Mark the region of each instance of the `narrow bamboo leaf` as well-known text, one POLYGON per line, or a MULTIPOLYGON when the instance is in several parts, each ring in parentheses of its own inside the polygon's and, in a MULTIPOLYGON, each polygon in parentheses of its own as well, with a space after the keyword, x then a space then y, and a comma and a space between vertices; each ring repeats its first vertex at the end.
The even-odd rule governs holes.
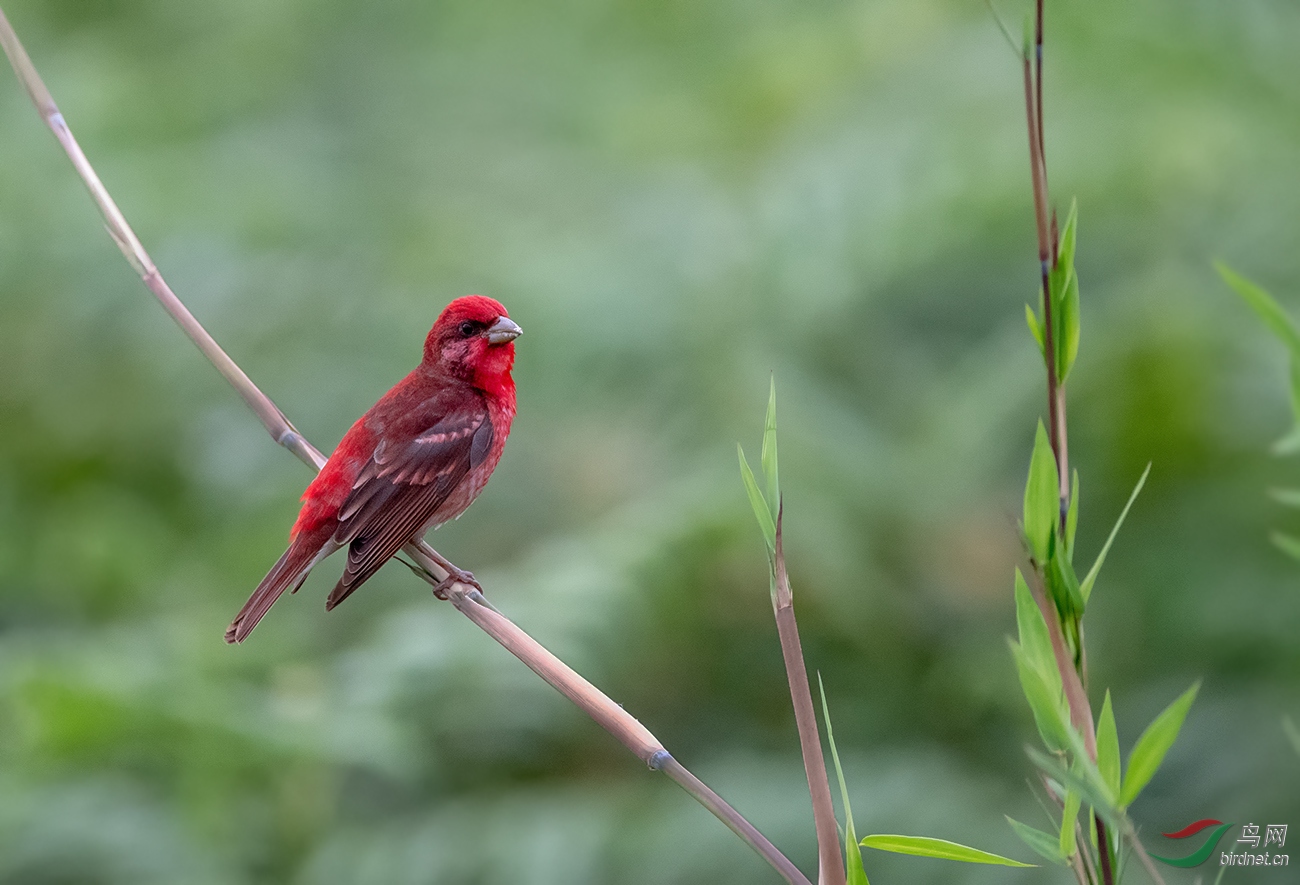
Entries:
POLYGON ((1300 451, 1300 355, 1293 351, 1289 361, 1290 396, 1293 418, 1293 425, 1290 431, 1283 437, 1274 442, 1271 447, 1271 451, 1278 456, 1288 456, 1300 451))
POLYGON ((1280 455, 1290 454, 1300 447, 1300 441, 1291 446, 1290 441, 1300 433, 1300 355, 1293 352, 1289 361, 1290 395, 1295 428, 1288 436, 1274 444, 1274 450, 1280 455))
POLYGON ((1024 695, 1034 717, 1037 729, 1046 747, 1053 752, 1063 752, 1071 745, 1066 731, 1068 727, 1068 715, 1065 709, 1063 693, 1051 684, 1029 659, 1022 646, 1009 641, 1024 695))
POLYGON ((866 836, 860 843, 865 847, 896 853, 944 859, 970 863, 992 864, 1016 867, 1031 867, 1035 866, 956 843, 936 838, 882 834, 866 836))
POLYGON ((771 514, 774 519, 780 502, 779 480, 777 454, 776 415, 776 395, 774 375, 771 380, 769 401, 767 409, 761 452, 761 463, 765 476, 766 496, 771 514))
POLYGON ((1015 571, 1015 587, 1014 591, 1019 642, 1033 667, 1045 677, 1054 694, 1063 692, 1059 671, 1056 665, 1048 628, 1041 611, 1032 596, 1018 567, 1015 571))
POLYGON ((1078 337, 1078 296, 1077 281, 1074 268, 1075 243, 1077 223, 1077 203, 1072 203, 1071 210, 1061 234, 1061 239, 1057 251, 1057 259, 1049 274, 1053 318, 1054 354, 1058 380, 1063 383, 1073 362, 1072 353, 1077 355, 1078 337), (1072 281, 1074 286, 1073 296, 1071 292, 1072 281))
POLYGON ((1289 363, 1290 395, 1293 417, 1293 427, 1286 435, 1273 443, 1270 450, 1277 456, 1288 456, 1300 451, 1300 355, 1292 353, 1289 363))
POLYGON ((1081 332, 1078 274, 1071 270, 1061 303, 1062 327, 1060 354, 1058 361, 1058 374, 1061 384, 1065 382, 1078 354, 1081 332))
POLYGON ((1059 516, 1059 482, 1055 457, 1046 431, 1040 419, 1038 424, 1024 498, 1023 529, 1032 555, 1039 564, 1047 562, 1049 543, 1059 516))
POLYGON ((1080 615, 1084 612, 1085 604, 1078 579, 1068 559, 1058 547, 1050 557, 1048 573, 1053 595, 1061 612, 1080 615))
POLYGON ((1002 32, 1010 47, 1013 53, 1019 55, 1020 50, 1012 34, 1010 29, 994 6, 992 0, 986 0, 986 4, 999 28, 1002 32))
POLYGON ((1061 232, 1061 239, 1058 251, 1058 267, 1073 270, 1076 250, 1078 210, 1077 199, 1073 199, 1071 205, 1066 222, 1061 232))
POLYGON ((1027 325, 1039 348, 1040 354, 1044 354, 1044 342, 1042 329, 1037 315, 1035 311, 1030 305, 1026 304, 1025 308, 1027 325))
POLYGON ((1067 512, 1066 527, 1066 548, 1067 556, 1072 564, 1073 558, 1074 544, 1078 520, 1079 498, 1079 475, 1077 469, 1073 472, 1071 486, 1070 499, 1067 512))
POLYGON ((761 530, 770 555, 775 552, 775 525, 772 513, 757 485, 755 478, 749 466, 742 447, 738 444, 738 451, 740 467, 743 480, 750 503, 761 530))
POLYGON ((1113 795, 1119 796, 1121 792, 1121 765, 1116 722, 1114 717, 1110 693, 1107 689, 1097 725, 1096 737, 1098 770, 1113 795))
POLYGON ((1072 789, 1078 789, 1083 799, 1100 811, 1111 816, 1119 815, 1118 795, 1110 790, 1109 786, 1086 748, 1082 735, 1069 722, 1068 704, 1064 710, 1068 726, 1066 732, 1070 742, 1071 767, 1069 784, 1072 789), (1079 789, 1075 784, 1085 784, 1088 789, 1079 789))
POLYGON ((1300 489, 1286 488, 1272 488, 1267 492, 1274 500, 1286 506, 1294 508, 1300 508, 1300 489))
POLYGON ((1286 455, 1300 451, 1300 327, 1267 291, 1233 271, 1224 264, 1216 262, 1215 266, 1224 280, 1240 295, 1276 337, 1284 343, 1291 355, 1290 371, 1292 408, 1295 419, 1295 425, 1288 435, 1277 441, 1272 447, 1275 454, 1286 455))
POLYGON ((1027 747, 1026 751, 1033 763, 1047 775, 1069 790, 1078 791, 1083 802, 1087 803, 1109 823, 1116 826, 1120 820, 1120 812, 1100 784, 1100 778, 1095 768, 1089 769, 1087 756, 1076 756, 1077 768, 1074 770, 1068 769, 1055 757, 1049 756, 1031 747, 1027 747))
POLYGON ((1062 821, 1058 842, 1058 846, 1062 855, 1068 858, 1076 852, 1076 825, 1081 802, 1080 794, 1072 789, 1067 791, 1064 803, 1062 821))
POLYGON ((1270 294, 1261 287, 1235 272, 1221 262, 1216 262, 1215 266, 1221 276, 1253 310, 1275 336, 1285 344, 1293 355, 1300 355, 1300 328, 1270 294))
POLYGON ((1166 754, 1175 741, 1201 684, 1197 682, 1156 717, 1139 738, 1129 756, 1123 780, 1120 804, 1126 807, 1133 802, 1157 771, 1166 754))
POLYGON ((1270 540, 1281 550, 1293 558, 1300 559, 1300 538, 1280 532, 1275 531, 1270 534, 1270 540))
POLYGON ((1006 819, 1018 837, 1029 847, 1041 856, 1052 863, 1064 866, 1069 866, 1068 859, 1060 854, 1059 839, 1053 835, 1026 825, 1008 816, 1006 819))
POLYGON ((1300 730, 1289 716, 1283 716, 1282 723, 1283 730, 1296 753, 1300 756, 1300 730))
POLYGON ((869 885, 856 835, 846 782, 836 748, 823 681, 819 671, 818 680, 824 720, 827 732, 827 738, 841 793, 845 819, 844 829, 847 878, 846 885, 869 885))
POLYGON ((1300 420, 1295 425, 1286 435, 1273 443, 1270 448, 1271 452, 1278 457, 1288 456, 1300 451, 1300 420))
POLYGON ((1270 532, 1270 539, 1274 545, 1293 558, 1300 559, 1300 538, 1278 531, 1270 532))
POLYGON ((1116 536, 1136 498, 1145 484, 1151 469, 1151 464, 1149 463, 1141 476, 1103 546, 1094 563, 1080 585, 1081 595, 1086 605, 1100 569, 1116 536))

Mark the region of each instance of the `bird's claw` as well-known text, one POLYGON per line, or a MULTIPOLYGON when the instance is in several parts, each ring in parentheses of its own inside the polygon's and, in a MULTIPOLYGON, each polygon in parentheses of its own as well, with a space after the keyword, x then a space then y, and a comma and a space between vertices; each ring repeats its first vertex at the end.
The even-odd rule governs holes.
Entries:
POLYGON ((433 595, 440 600, 447 600, 449 591, 454 584, 461 584, 475 588, 481 594, 484 590, 474 577, 472 572, 456 569, 448 570, 447 576, 433 588, 433 595))

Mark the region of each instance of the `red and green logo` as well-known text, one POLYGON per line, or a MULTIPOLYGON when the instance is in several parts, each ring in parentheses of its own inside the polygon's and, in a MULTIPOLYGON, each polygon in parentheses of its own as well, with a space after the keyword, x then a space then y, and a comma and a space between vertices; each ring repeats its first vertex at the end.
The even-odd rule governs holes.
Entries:
POLYGON ((1167 865, 1187 868, 1197 866, 1205 862, 1214 851, 1223 834, 1234 825, 1214 819, 1204 819, 1193 822, 1179 831, 1162 834, 1168 839, 1185 839, 1195 835, 1210 827, 1215 827, 1214 831, 1210 834, 1200 848, 1185 857, 1173 858, 1152 854, 1153 858, 1167 865))

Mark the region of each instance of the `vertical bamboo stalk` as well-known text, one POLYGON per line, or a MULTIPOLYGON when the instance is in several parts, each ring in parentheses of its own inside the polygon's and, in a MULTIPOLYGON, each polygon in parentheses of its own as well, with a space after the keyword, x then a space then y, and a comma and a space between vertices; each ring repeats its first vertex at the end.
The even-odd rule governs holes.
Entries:
POLYGON ((782 535, 783 503, 779 501, 775 529, 774 562, 776 582, 776 592, 772 600, 792 701, 814 816, 819 852, 819 881, 824 885, 838 885, 846 880, 846 876, 825 761, 792 601, 792 593, 784 560, 782 535))

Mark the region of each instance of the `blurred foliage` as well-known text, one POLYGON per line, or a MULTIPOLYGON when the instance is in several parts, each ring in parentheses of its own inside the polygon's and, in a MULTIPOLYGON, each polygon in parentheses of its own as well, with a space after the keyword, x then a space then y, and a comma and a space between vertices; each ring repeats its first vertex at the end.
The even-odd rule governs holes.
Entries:
MULTIPOLYGON (((1022 311, 1038 285, 1019 69, 982 2, 761 2, 219 2, 14 2, 7 11, 93 162, 177 291, 255 380, 323 448, 418 359, 422 336, 447 300, 470 291, 499 297, 527 331, 519 346, 520 418, 497 477, 466 518, 433 536, 439 550, 480 576, 496 604, 629 709, 807 870, 816 844, 766 587, 762 549, 735 474, 735 441, 751 445, 772 369, 781 380, 786 542, 809 665, 824 675, 859 832, 922 832, 1020 856, 1002 816, 1044 825, 1021 785, 1032 726, 1004 640, 1016 624, 1007 582, 1019 554, 1015 518, 1044 381, 1022 311)), ((275 445, 143 290, 102 230, 81 185, 7 73, 0 89, 0 881, 7 883, 713 883, 767 881, 761 861, 666 780, 645 771, 612 740, 397 566, 326 618, 321 601, 337 569, 328 564, 236 650, 221 643, 223 627, 280 551, 307 473, 275 445)), ((1300 607, 1295 566, 1265 539, 1298 518, 1259 489, 1297 484, 1266 447, 1287 425, 1286 360, 1210 269, 1219 256, 1275 291, 1294 291, 1300 218, 1300 8, 1286 0, 1049 3, 1045 127, 1054 194, 1079 199, 1083 351, 1070 376, 1071 461, 1088 480, 1077 545, 1090 562, 1146 462, 1155 465, 1090 601, 1088 648, 1094 703, 1111 688, 1122 747, 1193 679, 1205 684, 1178 743, 1131 812, 1149 834, 1201 817, 1286 820, 1300 772, 1279 721, 1300 711, 1300 607)), ((968 868, 872 853, 872 882, 1038 882, 1067 872, 968 868)))

